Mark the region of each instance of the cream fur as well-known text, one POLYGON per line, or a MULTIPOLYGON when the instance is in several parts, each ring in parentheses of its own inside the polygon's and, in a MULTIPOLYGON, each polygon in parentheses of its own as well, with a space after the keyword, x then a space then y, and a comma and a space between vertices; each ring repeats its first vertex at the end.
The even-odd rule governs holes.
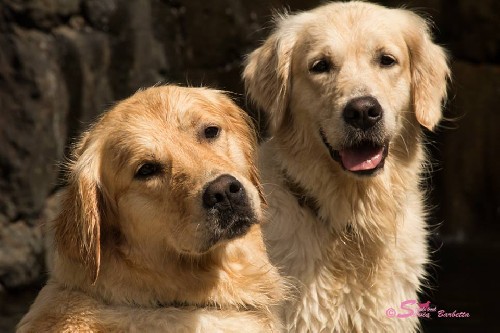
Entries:
POLYGON ((62 211, 54 223, 56 255, 55 264, 48 283, 41 291, 28 313, 18 325, 18 332, 205 332, 276 332, 282 328, 275 309, 285 295, 284 284, 277 271, 269 262, 261 235, 262 196, 254 162, 255 141, 253 132, 244 113, 222 93, 204 88, 184 88, 173 86, 162 86, 146 89, 119 103, 102 117, 82 138, 74 149, 73 160, 69 163, 68 185, 64 195, 62 211), (246 233, 236 238, 212 241, 213 233, 202 198, 206 184, 224 174, 234 175, 243 185, 255 222, 246 233), (146 163, 158 165, 158 172, 147 178, 138 178, 136 172, 146 163), (214 140, 202 136, 207 126, 219 126, 220 132, 214 140))
POLYGON ((444 50, 432 42, 427 22, 408 10, 386 8, 378 5, 361 2, 329 3, 308 12, 277 17, 275 30, 262 45, 248 56, 243 76, 249 99, 269 117, 271 137, 260 149, 260 161, 268 204, 268 217, 271 222, 265 226, 264 234, 272 262, 282 268, 282 273, 297 280, 298 290, 296 298, 283 306, 283 317, 289 332, 415 332, 419 327, 417 318, 387 318, 386 311, 389 307, 403 313, 399 308, 402 301, 415 299, 425 277, 425 266, 428 262, 424 199, 420 184, 426 161, 420 125, 433 130, 441 118, 441 103, 445 97, 449 70, 444 50), (338 149, 351 140, 342 117, 342 110, 350 99, 366 95, 374 96, 384 109, 382 134, 389 139, 389 152, 383 169, 371 176, 358 176, 344 170, 331 157, 319 133, 320 127, 333 148, 338 149), (309 71, 313 62, 321 57, 329 60, 333 67, 326 73, 314 74, 309 71), (377 61, 384 52, 397 58, 396 65, 384 69, 377 61), (289 181, 302 190, 294 194, 289 181), (301 203, 301 196, 313 204, 301 203))

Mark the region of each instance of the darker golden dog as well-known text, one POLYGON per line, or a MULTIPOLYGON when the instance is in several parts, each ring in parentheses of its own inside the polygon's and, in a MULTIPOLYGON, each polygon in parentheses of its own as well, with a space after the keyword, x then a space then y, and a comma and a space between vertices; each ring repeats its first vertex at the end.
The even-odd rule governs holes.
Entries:
POLYGON ((265 332, 278 330, 280 326, 273 309, 281 300, 284 288, 276 269, 268 262, 260 231, 262 198, 254 162, 254 134, 244 113, 223 93, 203 88, 183 88, 175 86, 162 86, 144 90, 119 103, 86 132, 75 148, 68 175, 68 185, 64 195, 62 212, 55 222, 55 264, 49 280, 18 327, 18 332, 126 332, 130 331, 195 332, 265 332))

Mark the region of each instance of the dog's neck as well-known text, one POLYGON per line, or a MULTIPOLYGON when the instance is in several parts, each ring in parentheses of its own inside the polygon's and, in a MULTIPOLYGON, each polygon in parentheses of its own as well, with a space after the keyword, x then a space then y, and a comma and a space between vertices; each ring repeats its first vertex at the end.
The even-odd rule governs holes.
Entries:
POLYGON ((87 286, 83 291, 108 303, 128 305, 135 304, 147 307, 170 306, 183 306, 228 309, 248 310, 263 309, 279 303, 286 289, 276 269, 269 263, 262 240, 260 225, 256 225, 244 236, 221 245, 208 253, 195 257, 190 257, 165 252, 163 256, 145 257, 138 252, 130 251, 116 255, 116 251, 103 252, 99 275, 94 283, 82 277, 82 266, 75 262, 69 263, 66 258, 60 257, 59 260, 65 260, 64 265, 56 265, 54 274, 55 278, 66 285, 87 286))

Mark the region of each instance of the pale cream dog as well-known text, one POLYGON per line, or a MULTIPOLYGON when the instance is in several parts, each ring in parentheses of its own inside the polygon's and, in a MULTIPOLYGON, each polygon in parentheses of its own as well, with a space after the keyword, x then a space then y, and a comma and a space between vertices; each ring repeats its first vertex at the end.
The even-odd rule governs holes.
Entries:
POLYGON ((283 273, 298 280, 298 297, 283 307, 285 324, 291 332, 410 332, 418 330, 418 318, 414 315, 400 319, 419 307, 415 303, 410 310, 401 309, 401 302, 416 299, 425 275, 425 266, 428 262, 424 199, 421 174, 426 162, 421 125, 433 130, 442 117, 442 103, 446 96, 449 68, 444 50, 432 41, 427 21, 408 10, 387 8, 364 2, 328 3, 311 11, 277 17, 275 30, 260 47, 249 55, 243 75, 249 99, 269 118, 271 139, 262 145, 260 157, 271 222, 265 227, 264 234, 273 263, 282 267, 283 273))
POLYGON ((18 326, 18 332, 270 332, 280 330, 280 323, 274 309, 284 296, 284 285, 276 269, 269 263, 261 236, 262 200, 254 160, 255 138, 245 114, 224 94, 209 89, 160 86, 138 92, 109 111, 82 137, 75 149, 68 176, 68 187, 64 196, 62 212, 55 222, 56 263, 48 282, 18 326))

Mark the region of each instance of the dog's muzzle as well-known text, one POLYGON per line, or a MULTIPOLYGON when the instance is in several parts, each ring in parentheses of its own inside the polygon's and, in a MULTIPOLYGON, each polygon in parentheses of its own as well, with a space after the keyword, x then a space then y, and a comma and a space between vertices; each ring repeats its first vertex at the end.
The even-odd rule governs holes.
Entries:
POLYGON ((212 229, 215 239, 231 239, 245 234, 252 224, 256 223, 256 218, 248 199, 244 186, 234 177, 228 174, 224 174, 207 184, 202 197, 203 205, 207 212, 209 219, 212 223, 212 229))
POLYGON ((364 96, 352 99, 346 105, 343 111, 343 119, 352 137, 346 140, 349 144, 337 150, 330 145, 323 129, 320 128, 320 135, 332 158, 341 164, 342 168, 353 173, 363 175, 371 175, 384 167, 384 163, 388 153, 388 140, 380 139, 380 124, 383 117, 383 110, 381 106, 375 98, 371 96, 364 96))

